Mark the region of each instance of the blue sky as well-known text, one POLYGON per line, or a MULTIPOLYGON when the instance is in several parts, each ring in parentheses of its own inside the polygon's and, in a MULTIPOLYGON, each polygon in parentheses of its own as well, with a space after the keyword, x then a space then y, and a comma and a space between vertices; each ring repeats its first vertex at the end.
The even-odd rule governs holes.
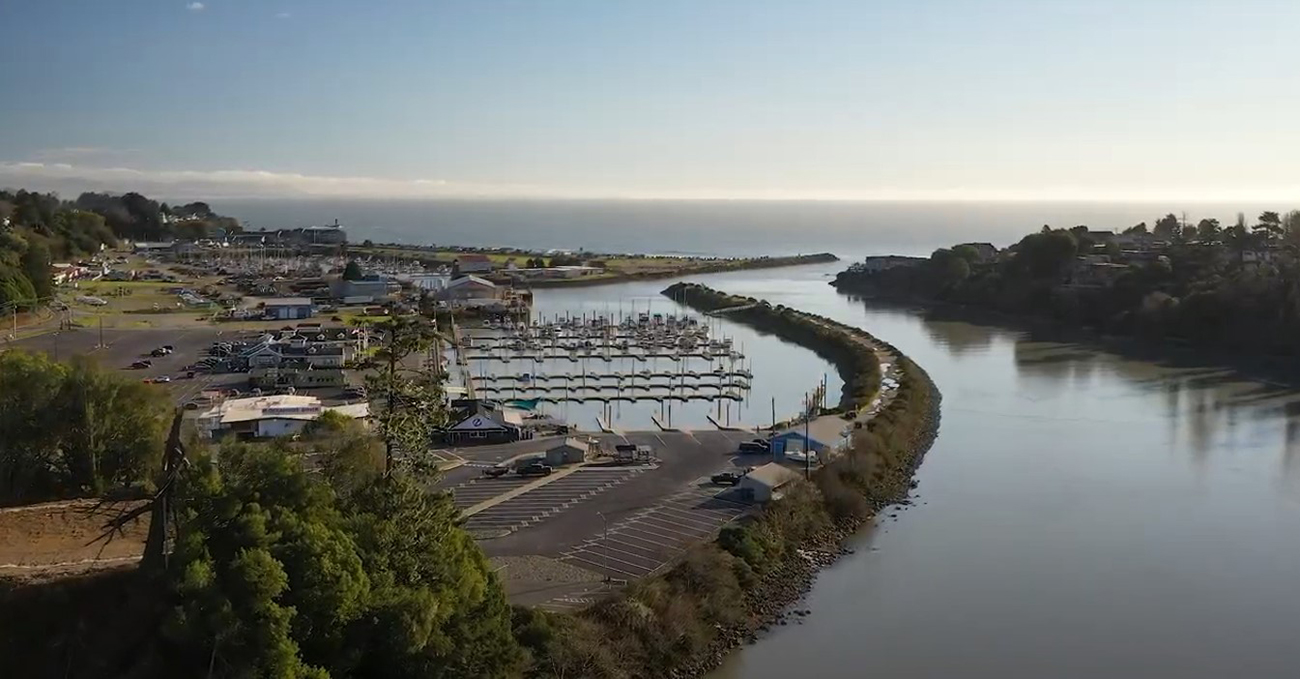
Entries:
POLYGON ((1300 199, 1300 123, 1300 2, 1189 0, 922 0, 887 2, 840 0, 458 0, 204 0, 6 0, 0 3, 0 86, 0 184, 68 189, 76 186, 222 195, 667 197, 743 198, 1300 199))

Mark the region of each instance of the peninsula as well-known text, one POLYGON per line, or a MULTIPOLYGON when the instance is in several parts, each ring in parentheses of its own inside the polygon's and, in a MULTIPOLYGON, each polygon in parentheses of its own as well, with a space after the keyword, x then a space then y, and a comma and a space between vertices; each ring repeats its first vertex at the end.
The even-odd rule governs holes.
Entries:
POLYGON ((1300 307, 1295 302, 1300 274, 1300 210, 1284 214, 1265 211, 1251 224, 1243 214, 1228 228, 1209 218, 1192 225, 1169 213, 1149 227, 1143 222, 1119 233, 1080 226, 1069 229, 1045 228, 1000 251, 989 243, 969 243, 938 249, 929 257, 870 256, 840 272, 832 283, 840 292, 992 311, 1017 317, 1047 319, 1071 327, 1089 328, 1109 334, 1178 342, 1214 350, 1295 356, 1300 342, 1300 307))

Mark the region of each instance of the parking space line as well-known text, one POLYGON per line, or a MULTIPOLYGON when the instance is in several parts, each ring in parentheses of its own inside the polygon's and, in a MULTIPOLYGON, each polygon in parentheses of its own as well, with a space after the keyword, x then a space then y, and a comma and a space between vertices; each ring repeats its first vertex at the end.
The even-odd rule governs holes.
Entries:
POLYGON ((607 571, 613 571, 620 575, 627 575, 633 578, 639 578, 651 571, 634 572, 622 570, 624 569, 613 566, 608 566, 603 563, 596 561, 592 561, 588 558, 580 557, 575 553, 569 557, 564 557, 573 559, 573 561, 579 561, 598 568, 598 570, 607 571))
POLYGON ((675 521, 700 524, 709 526, 716 525, 716 521, 704 516, 687 511, 668 507, 660 507, 658 513, 675 521))
POLYGON ((705 529, 695 528, 691 526, 679 524, 657 517, 648 517, 643 521, 648 522, 655 522, 648 524, 653 527, 684 535, 690 536, 694 539, 707 534, 712 531, 705 529), (666 526, 662 526, 658 524, 666 524, 666 526))
POLYGON ((655 537, 664 540, 676 542, 681 542, 681 536, 672 534, 672 532, 655 526, 649 526, 639 523, 636 525, 630 525, 619 529, 625 531, 634 531, 655 537), (656 532, 651 530, 647 530, 647 528, 658 528, 661 532, 656 532))
POLYGON ((663 525, 659 522, 652 523, 647 520, 641 520, 636 528, 649 532, 654 531, 664 537, 678 541, 696 539, 697 533, 681 530, 673 524, 663 525))
MULTIPOLYGON (((617 562, 626 566, 643 571, 643 573, 647 573, 653 570, 653 568, 648 568, 638 564, 632 563, 613 557, 608 557, 608 561, 617 562)), ((611 566, 605 566, 603 563, 606 557, 602 554, 595 554, 587 550, 582 550, 601 559, 602 563, 595 565, 600 565, 604 568, 609 568, 624 573, 633 574, 628 571, 611 566)), ((596 563, 584 558, 575 555, 570 558, 576 558, 591 563, 596 563)))
POLYGON ((634 535, 627 534, 622 531, 626 530, 621 528, 611 532, 611 535, 617 535, 621 539, 636 540, 652 544, 665 549, 676 549, 675 544, 666 544, 634 535))
POLYGON ((657 562, 662 560, 664 556, 659 551, 649 548, 638 546, 630 543, 612 539, 608 541, 599 542, 585 548, 589 550, 603 549, 606 544, 618 545, 609 547, 613 550, 630 554, 646 559, 657 562))
MULTIPOLYGON (((587 552, 598 552, 603 554, 606 549, 618 554, 627 554, 629 558, 638 559, 643 559, 652 563, 657 563, 664 560, 659 554, 650 553, 649 555, 634 552, 630 552, 626 549, 620 549, 613 545, 608 545, 603 542, 599 542, 599 544, 589 545, 581 549, 587 552)), ((622 545, 625 546, 633 546, 631 545, 622 545)))

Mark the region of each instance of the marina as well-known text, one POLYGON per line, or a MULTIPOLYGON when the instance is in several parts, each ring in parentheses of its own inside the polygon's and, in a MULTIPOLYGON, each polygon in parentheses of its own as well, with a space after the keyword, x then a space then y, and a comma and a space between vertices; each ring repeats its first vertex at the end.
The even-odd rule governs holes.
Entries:
POLYGON ((448 358, 461 385, 471 397, 499 399, 527 410, 542 409, 556 419, 567 420, 581 428, 596 426, 605 431, 618 421, 628 427, 669 429, 695 404, 685 423, 694 426, 731 426, 751 399, 755 372, 740 343, 724 331, 721 321, 685 313, 646 313, 589 312, 538 317, 526 322, 485 322, 481 327, 456 327, 448 358))

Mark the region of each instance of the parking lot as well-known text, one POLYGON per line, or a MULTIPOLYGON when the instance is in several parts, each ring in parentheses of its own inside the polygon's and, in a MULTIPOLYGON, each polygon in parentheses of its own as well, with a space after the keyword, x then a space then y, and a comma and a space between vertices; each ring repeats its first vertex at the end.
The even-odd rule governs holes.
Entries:
MULTIPOLYGON (((535 487, 469 517, 465 527, 474 531, 512 531, 526 528, 568 509, 600 493, 610 490, 644 471, 640 468, 596 467, 584 467, 548 483, 535 487)), ((461 490, 454 491, 457 505, 467 502, 471 505, 481 501, 478 489, 489 485, 499 487, 495 482, 487 483, 480 481, 469 484, 464 490, 469 491, 468 496, 461 490)), ((513 487, 497 491, 498 495, 537 479, 514 478, 496 480, 513 487)))
POLYGON ((211 374, 197 373, 194 378, 187 378, 184 368, 198 360, 212 343, 237 334, 210 327, 124 330, 83 328, 50 333, 10 343, 5 347, 44 352, 57 359, 66 359, 75 355, 86 356, 107 369, 118 369, 141 379, 155 380, 164 376, 170 381, 163 384, 178 405, 190 400, 206 389, 224 389, 233 386, 247 388, 247 376, 240 374, 211 374), (172 354, 159 357, 148 356, 151 351, 164 345, 174 346, 172 354), (140 359, 149 359, 151 366, 134 370, 131 365, 140 359))
POLYGON ((732 489, 723 489, 710 485, 707 479, 702 479, 689 488, 664 498, 659 502, 610 525, 608 531, 584 542, 564 554, 565 560, 613 579, 635 579, 651 574, 683 552, 692 544, 709 539, 723 526, 746 512, 751 504, 740 500, 732 489))

